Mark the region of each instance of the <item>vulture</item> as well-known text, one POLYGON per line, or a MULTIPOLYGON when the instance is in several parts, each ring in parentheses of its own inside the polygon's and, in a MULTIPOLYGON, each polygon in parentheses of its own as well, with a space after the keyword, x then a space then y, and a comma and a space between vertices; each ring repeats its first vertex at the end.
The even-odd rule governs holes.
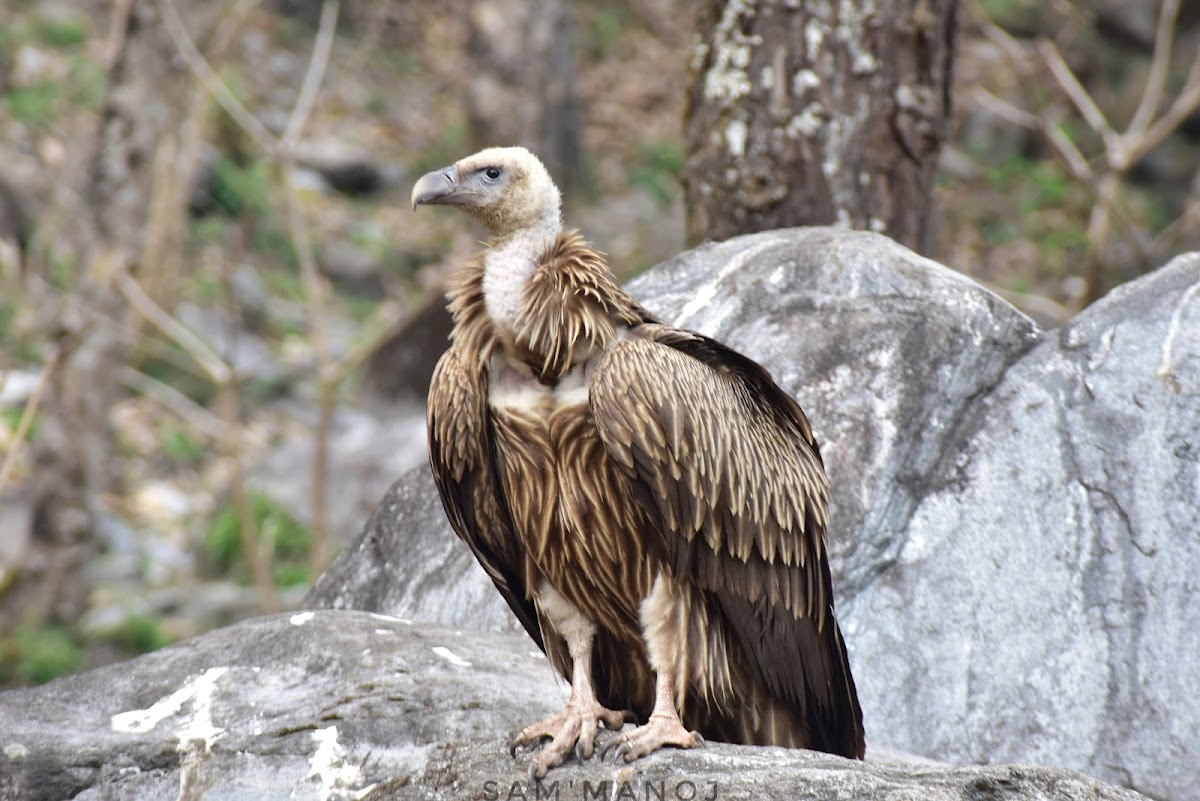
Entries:
POLYGON ((447 517, 553 668, 571 684, 570 698, 561 712, 519 731, 511 746, 535 749, 529 771, 537 780, 572 755, 591 758, 600 724, 611 730, 640 723, 612 736, 603 752, 628 762, 662 747, 693 748, 708 740, 814 749, 861 760, 865 751, 862 716, 834 606, 826 547, 828 485, 817 443, 805 413, 759 364, 710 338, 672 327, 648 312, 618 285, 603 254, 562 223, 560 193, 540 160, 522 147, 489 148, 418 179, 411 203, 455 206, 479 221, 490 234, 485 250, 453 274, 446 291, 454 325, 449 348, 435 367, 428 400, 428 442, 432 470, 447 517))

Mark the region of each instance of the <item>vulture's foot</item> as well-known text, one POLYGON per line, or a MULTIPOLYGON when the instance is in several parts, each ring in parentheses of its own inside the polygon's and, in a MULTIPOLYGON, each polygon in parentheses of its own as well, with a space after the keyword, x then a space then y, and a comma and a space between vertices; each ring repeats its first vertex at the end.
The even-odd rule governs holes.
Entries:
POLYGON ((622 759, 627 763, 667 746, 690 749, 701 746, 704 741, 700 734, 686 729, 676 714, 654 713, 646 724, 638 727, 609 741, 601 754, 602 759, 606 758, 612 753, 615 759, 622 759))
POLYGON ((573 752, 582 760, 592 757, 599 722, 603 722, 608 730, 619 730, 627 720, 632 720, 632 713, 610 710, 596 701, 582 701, 573 696, 560 712, 525 728, 510 742, 510 752, 514 757, 519 747, 534 747, 544 740, 550 739, 533 759, 530 768, 530 778, 534 780, 543 778, 551 768, 561 765, 573 752))

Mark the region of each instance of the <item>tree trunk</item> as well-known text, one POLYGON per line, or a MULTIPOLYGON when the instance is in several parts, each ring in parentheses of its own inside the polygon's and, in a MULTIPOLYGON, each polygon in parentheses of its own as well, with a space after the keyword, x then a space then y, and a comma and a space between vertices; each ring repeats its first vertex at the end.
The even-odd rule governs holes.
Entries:
POLYGON ((523 145, 538 154, 562 191, 570 192, 580 179, 582 113, 575 80, 574 5, 568 0, 479 0, 473 4, 470 14, 470 51, 475 69, 468 91, 468 108, 473 144, 478 147, 498 145, 523 145))
POLYGON ((835 224, 881 232, 918 251, 928 252, 933 242, 932 188, 941 144, 948 132, 957 0, 849 0, 801 3, 796 0, 707 0, 698 15, 698 33, 691 51, 692 77, 685 120, 689 155, 684 174, 690 244, 768 229, 800 225, 835 224))

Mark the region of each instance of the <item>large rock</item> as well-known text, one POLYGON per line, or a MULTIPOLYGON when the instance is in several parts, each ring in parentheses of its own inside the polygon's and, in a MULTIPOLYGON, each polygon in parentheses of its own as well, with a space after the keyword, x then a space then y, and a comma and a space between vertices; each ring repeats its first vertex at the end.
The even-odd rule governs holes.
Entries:
POLYGON ((36 688, 0 693, 0 801, 226 800, 389 799, 629 798, 764 799, 873 798, 953 800, 1137 801, 1143 797, 1061 769, 1028 767, 950 767, 871 753, 866 764, 815 753, 711 744, 696 752, 665 751, 627 767, 594 759, 555 770, 540 789, 526 781, 527 754, 511 760, 505 746, 508 733, 560 707, 566 694, 525 635, 466 633, 364 613, 321 611, 248 620, 127 663, 99 669, 36 688))
MULTIPOLYGON (((633 294, 668 321, 715 336, 762 362, 808 410, 833 486, 831 551, 842 620, 866 718, 868 740, 952 762, 1036 761, 1067 766, 1165 798, 1200 799, 1200 609, 1193 600, 1200 555, 1200 254, 1191 254, 1115 291, 1060 330, 1046 333, 987 289, 880 236, 827 229, 797 229, 743 237, 683 253, 632 283, 633 294)), ((425 468, 417 468, 395 484, 361 538, 316 585, 310 604, 371 609, 457 625, 479 620, 499 629, 515 627, 506 608, 448 529, 425 468)))

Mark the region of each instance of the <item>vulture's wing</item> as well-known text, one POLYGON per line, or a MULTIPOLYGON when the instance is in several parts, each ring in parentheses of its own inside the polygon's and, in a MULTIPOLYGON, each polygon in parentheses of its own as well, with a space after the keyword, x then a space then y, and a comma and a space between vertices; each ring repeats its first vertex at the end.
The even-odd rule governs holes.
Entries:
POLYGON ((608 351, 597 366, 590 388, 590 404, 603 442, 631 480, 632 487, 657 520, 677 576, 691 576, 703 590, 715 595, 753 666, 772 695, 790 704, 807 724, 813 748, 852 756, 862 756, 861 715, 841 636, 833 616, 831 582, 825 548, 825 531, 828 519, 828 485, 810 425, 798 404, 776 385, 762 366, 704 336, 659 325, 643 325, 608 351))
POLYGON ((428 434, 430 463, 444 509, 455 532, 469 547, 528 633, 542 650, 546 651, 534 604, 529 600, 524 581, 525 552, 512 527, 510 514, 504 503, 495 478, 487 400, 487 380, 483 372, 469 365, 458 348, 452 346, 442 357, 435 368, 428 401, 428 434))

